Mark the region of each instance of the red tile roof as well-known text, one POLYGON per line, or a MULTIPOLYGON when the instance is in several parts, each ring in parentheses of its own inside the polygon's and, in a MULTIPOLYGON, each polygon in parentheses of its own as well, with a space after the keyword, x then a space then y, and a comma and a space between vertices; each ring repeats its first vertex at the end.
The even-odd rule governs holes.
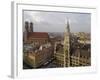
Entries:
POLYGON ((49 38, 48 33, 44 32, 29 32, 28 34, 28 38, 48 38, 48 36, 49 38))

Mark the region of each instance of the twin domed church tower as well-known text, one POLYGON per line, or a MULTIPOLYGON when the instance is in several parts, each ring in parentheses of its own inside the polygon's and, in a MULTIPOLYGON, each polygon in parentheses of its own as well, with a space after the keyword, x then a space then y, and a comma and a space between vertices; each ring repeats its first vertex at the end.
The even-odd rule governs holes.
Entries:
POLYGON ((38 32, 34 31, 33 23, 31 21, 30 23, 26 21, 25 24, 25 31, 23 33, 23 39, 24 43, 31 43, 29 44, 33 43, 35 45, 36 44, 40 44, 38 45, 46 43, 49 41, 49 36, 47 32, 38 32))
POLYGON ((25 28, 26 32, 33 32, 33 23, 31 21, 30 23, 26 21, 25 24, 25 28))
POLYGON ((23 35, 24 39, 24 42, 26 42, 28 37, 28 33, 31 32, 33 32, 33 23, 31 21, 30 24, 27 20, 25 23, 25 30, 23 35))

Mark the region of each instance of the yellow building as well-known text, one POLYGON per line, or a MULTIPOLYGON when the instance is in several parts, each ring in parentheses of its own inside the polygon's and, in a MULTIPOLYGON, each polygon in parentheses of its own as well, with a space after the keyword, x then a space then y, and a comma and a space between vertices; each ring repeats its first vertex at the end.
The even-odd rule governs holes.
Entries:
POLYGON ((24 54, 24 62, 34 68, 40 67, 50 60, 52 59, 53 55, 53 48, 51 47, 47 47, 49 48, 44 48, 40 50, 34 51, 36 52, 32 51, 29 51, 25 53, 24 54))
MULTIPOLYGON (((59 47, 59 50, 55 50, 57 51, 54 53, 55 60, 56 59, 55 63, 58 65, 62 66, 63 67, 69 67, 70 65, 70 33, 69 22, 67 20, 67 27, 65 29, 64 35, 64 39, 63 43, 64 41, 63 46, 59 47)), ((59 45, 56 44, 55 43, 56 47, 60 45, 58 44, 59 45)))

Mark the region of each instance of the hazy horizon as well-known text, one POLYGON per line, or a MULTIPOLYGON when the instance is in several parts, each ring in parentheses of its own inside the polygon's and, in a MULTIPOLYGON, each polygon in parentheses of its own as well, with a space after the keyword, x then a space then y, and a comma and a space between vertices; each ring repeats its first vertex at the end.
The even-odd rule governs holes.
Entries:
MULTIPOLYGON (((71 13, 67 12, 54 12, 38 11, 24 11, 24 22, 26 21, 33 22, 33 31, 38 32, 64 32, 64 30, 67 25, 65 21, 68 20, 69 22, 70 28, 70 30, 73 34, 73 32, 77 33, 75 32, 83 32, 90 33, 91 31, 91 14, 87 13, 79 13, 71 12, 73 13, 69 12, 71 13)), ((25 29, 25 27, 22 28, 24 29, 23 32, 25 29)))

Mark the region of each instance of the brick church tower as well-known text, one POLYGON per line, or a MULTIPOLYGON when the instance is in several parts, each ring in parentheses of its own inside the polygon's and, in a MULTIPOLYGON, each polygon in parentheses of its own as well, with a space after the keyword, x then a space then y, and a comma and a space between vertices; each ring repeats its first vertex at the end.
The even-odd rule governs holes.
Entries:
POLYGON ((25 30, 23 34, 24 40, 24 42, 27 42, 28 35, 29 29, 29 22, 26 21, 25 24, 25 30))
POLYGON ((34 23, 30 22, 30 32, 33 32, 33 24, 34 23))

